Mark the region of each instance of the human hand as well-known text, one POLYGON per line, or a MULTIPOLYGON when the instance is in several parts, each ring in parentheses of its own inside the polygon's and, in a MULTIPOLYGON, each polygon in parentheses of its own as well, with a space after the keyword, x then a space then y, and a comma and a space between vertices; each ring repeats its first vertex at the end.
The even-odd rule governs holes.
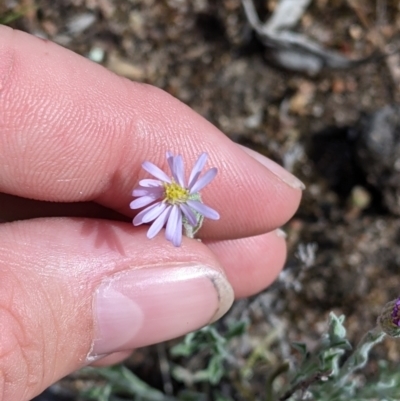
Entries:
POLYGON ((256 293, 270 284, 283 266, 286 253, 285 240, 275 231, 293 215, 301 198, 300 182, 276 164, 233 143, 217 129, 186 106, 159 89, 126 80, 55 44, 0 25, 0 201, 0 219, 9 222, 0 225, 0 401, 29 400, 56 380, 90 363, 107 364, 122 360, 135 348, 177 337, 217 319, 230 307, 234 297, 243 297, 256 293), (209 154, 208 167, 218 167, 218 176, 202 193, 204 202, 219 211, 220 221, 206 221, 199 234, 202 242, 184 238, 181 247, 176 248, 161 235, 151 240, 146 237, 147 227, 132 227, 133 211, 129 208, 132 190, 145 175, 140 164, 146 159, 166 170, 165 154, 167 150, 182 154, 190 167, 203 150, 209 154))

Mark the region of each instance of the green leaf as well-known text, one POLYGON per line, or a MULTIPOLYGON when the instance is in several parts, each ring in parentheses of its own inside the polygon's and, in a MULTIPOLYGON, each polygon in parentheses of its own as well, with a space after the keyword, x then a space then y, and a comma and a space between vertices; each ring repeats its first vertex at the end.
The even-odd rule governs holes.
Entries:
POLYGON ((344 315, 337 317, 332 311, 329 316, 330 317, 329 328, 329 335, 331 342, 338 342, 338 340, 347 338, 346 337, 346 330, 343 324, 345 319, 344 315))
MULTIPOLYGON (((113 393, 114 394, 122 393, 136 397, 140 397, 141 401, 172 401, 174 399, 165 395, 160 391, 153 388, 141 380, 132 372, 122 365, 106 368, 86 368, 82 370, 83 372, 96 373, 109 381, 108 385, 112 386, 112 390, 109 394, 113 393)), ((109 398, 104 398, 104 401, 108 401, 109 398)))
POLYGON ((296 342, 294 342, 291 344, 293 348, 297 350, 301 354, 303 358, 307 358, 308 354, 307 345, 304 343, 296 342))
POLYGON ((232 324, 228 327, 228 331, 225 336, 225 339, 228 341, 233 338, 236 337, 243 335, 247 331, 248 325, 247 323, 243 321, 239 321, 232 324))
POLYGON ((30 11, 35 9, 37 7, 28 6, 30 7, 22 7, 21 6, 19 10, 12 10, 1 15, 0 16, 0 24, 5 25, 7 25, 21 18, 30 11))
POLYGON ((223 360, 220 356, 216 355, 214 355, 211 359, 207 367, 208 376, 210 384, 218 384, 224 375, 225 374, 225 370, 223 364, 223 360))

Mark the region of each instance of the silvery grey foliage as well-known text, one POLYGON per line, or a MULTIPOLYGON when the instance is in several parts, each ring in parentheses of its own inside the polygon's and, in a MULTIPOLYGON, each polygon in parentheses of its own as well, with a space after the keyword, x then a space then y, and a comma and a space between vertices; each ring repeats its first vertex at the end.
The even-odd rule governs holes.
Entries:
POLYGON ((286 267, 280 274, 278 278, 278 283, 284 286, 285 289, 292 289, 297 292, 300 292, 303 288, 303 281, 307 270, 312 269, 315 265, 318 247, 317 243, 313 242, 311 243, 300 243, 295 254, 296 257, 300 263, 296 264, 291 267, 286 267))
MULTIPOLYGON (((251 401, 298 401, 302 400, 325 401, 398 401, 400 397, 400 370, 385 361, 379 361, 376 377, 367 380, 361 372, 368 362, 371 349, 383 340, 384 336, 400 337, 400 297, 386 304, 379 317, 377 326, 366 333, 354 349, 348 340, 343 315, 338 317, 332 312, 329 317, 328 330, 321 338, 316 347, 311 350, 303 343, 292 344, 300 355, 298 363, 281 362, 270 375, 265 377, 265 392, 251 401), (282 383, 286 383, 286 387, 282 388, 282 383)), ((245 370, 237 362, 232 352, 232 340, 245 333, 247 325, 242 322, 230 325, 223 333, 218 331, 215 325, 207 326, 186 336, 183 341, 170 349, 170 362, 172 377, 185 384, 186 388, 173 395, 164 393, 151 387, 123 366, 97 369, 87 368, 83 371, 88 375, 99 375, 106 379, 105 383, 88 388, 80 394, 86 399, 101 401, 122 401, 121 395, 135 401, 210 401, 235 401, 229 396, 221 394, 221 383, 234 379, 251 386, 251 375, 244 374, 245 370), (208 394, 188 389, 195 383, 202 383, 209 388, 208 394), (187 367, 191 364, 181 364, 182 360, 189 362, 195 360, 194 369, 187 367)))
MULTIPOLYGON (((368 400, 393 401, 400 399, 400 372, 389 368, 389 364, 381 361, 379 375, 374 381, 369 381, 367 386, 357 372, 367 364, 371 349, 377 344, 382 341, 386 334, 379 325, 365 334, 359 343, 343 363, 342 356, 352 348, 346 337, 346 330, 343 324, 345 316, 338 317, 331 312, 328 332, 323 337, 318 347, 311 353, 304 344, 294 344, 295 348, 301 353, 302 360, 292 376, 288 387, 283 394, 270 400, 289 401, 305 400, 328 401, 364 401, 368 400)), ((392 318, 395 304, 391 303, 391 314, 392 318)), ((387 313, 384 308, 383 314, 387 313)))
POLYGON ((243 7, 248 21, 266 47, 270 49, 276 63, 290 70, 306 72, 310 74, 316 74, 324 67, 339 69, 350 68, 369 61, 375 58, 375 55, 361 60, 351 60, 335 51, 326 49, 318 43, 310 39, 304 35, 291 30, 297 23, 312 0, 280 0, 277 5, 273 14, 269 20, 264 23, 260 21, 252 0, 242 0, 243 7))
POLYGON ((193 372, 179 365, 175 365, 172 371, 172 375, 178 380, 187 384, 191 384, 197 382, 208 382, 212 384, 218 384, 226 372, 226 363, 234 364, 234 358, 228 350, 227 345, 231 339, 244 333, 247 325, 243 322, 239 322, 231 325, 223 335, 219 333, 215 326, 211 325, 205 327, 195 332, 187 334, 183 342, 173 347, 170 352, 172 356, 190 357, 201 352, 207 352, 209 359, 206 368, 193 372))
MULTIPOLYGON (((370 352, 374 346, 382 341, 386 334, 400 334, 400 329, 394 332, 392 327, 399 327, 400 311, 400 300, 398 299, 387 304, 384 308, 378 321, 380 324, 365 334, 353 351, 351 345, 346 336, 346 330, 344 324, 345 317, 330 313, 328 331, 323 335, 317 347, 310 351, 304 343, 293 343, 293 347, 301 354, 300 362, 290 369, 290 363, 284 362, 266 379, 266 392, 259 400, 274 401, 293 401, 304 400, 327 401, 364 401, 368 400, 393 401, 400 399, 400 373, 396 369, 392 370, 387 362, 379 362, 380 372, 375 381, 369 381, 366 386, 359 371, 365 367, 368 361, 370 352), (288 383, 286 389, 279 388, 275 390, 275 382, 277 378, 283 379, 288 383)), ((235 367, 230 358, 226 347, 230 339, 242 333, 245 327, 242 323, 237 328, 232 327, 231 332, 226 338, 220 335, 213 326, 209 326, 195 333, 188 334, 184 341, 173 349, 173 354, 189 357, 194 355, 202 350, 207 349, 210 355, 210 361, 205 370, 197 372, 189 372, 185 369, 180 368, 175 371, 175 376, 178 380, 186 382, 201 381, 207 381, 212 384, 217 385, 228 371, 232 371, 235 367)))

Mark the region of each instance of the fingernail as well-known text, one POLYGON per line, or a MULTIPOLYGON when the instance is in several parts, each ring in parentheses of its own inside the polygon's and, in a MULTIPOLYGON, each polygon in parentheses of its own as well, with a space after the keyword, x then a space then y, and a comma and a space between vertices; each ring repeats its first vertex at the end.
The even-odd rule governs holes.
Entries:
POLYGON ((276 176, 292 188, 297 189, 303 190, 306 188, 303 182, 289 172, 281 166, 268 158, 253 150, 245 147, 241 145, 239 145, 245 152, 267 168, 276 176))
POLYGON ((228 310, 233 301, 233 291, 229 283, 221 273, 207 266, 193 265, 167 267, 147 267, 119 273, 109 278, 100 285, 95 294, 93 306, 95 327, 93 344, 87 359, 91 362, 102 355, 120 351, 129 350, 171 339, 195 330, 218 319, 228 310))

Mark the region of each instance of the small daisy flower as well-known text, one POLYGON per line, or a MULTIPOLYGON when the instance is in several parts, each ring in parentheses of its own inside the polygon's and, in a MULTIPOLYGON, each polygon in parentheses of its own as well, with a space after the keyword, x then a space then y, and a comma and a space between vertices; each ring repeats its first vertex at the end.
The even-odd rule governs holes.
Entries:
POLYGON ((384 306, 382 311, 378 319, 378 323, 383 331, 388 335, 392 337, 400 337, 400 296, 396 299, 391 301, 384 306))
POLYGON ((139 182, 139 186, 133 190, 132 195, 138 198, 130 203, 130 209, 137 209, 147 206, 144 210, 138 213, 133 220, 133 225, 137 226, 146 223, 153 222, 146 235, 150 239, 156 236, 165 225, 166 227, 165 235, 167 240, 172 242, 176 246, 180 246, 182 239, 182 230, 184 229, 186 237, 193 238, 202 225, 204 217, 214 220, 218 220, 220 216, 215 210, 203 204, 199 192, 214 179, 217 173, 217 168, 211 168, 200 177, 208 157, 207 153, 202 153, 196 162, 190 174, 187 184, 185 180, 183 159, 181 155, 174 156, 170 151, 166 155, 172 178, 151 162, 145 161, 141 167, 157 179, 144 179, 139 182))

